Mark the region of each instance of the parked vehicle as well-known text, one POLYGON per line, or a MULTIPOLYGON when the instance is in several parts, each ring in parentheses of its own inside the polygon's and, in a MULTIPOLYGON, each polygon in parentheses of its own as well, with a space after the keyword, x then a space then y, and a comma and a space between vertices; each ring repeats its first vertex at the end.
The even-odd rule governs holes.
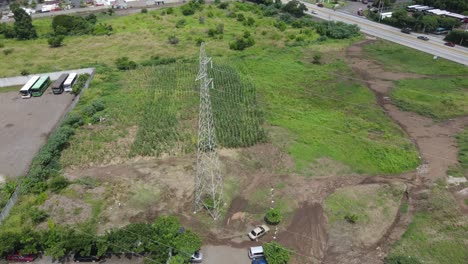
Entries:
POLYGON ((7 256, 7 261, 12 262, 30 262, 35 261, 33 260, 37 258, 37 255, 35 254, 30 254, 22 255, 18 253, 14 253, 7 256))
POLYGON ((40 77, 38 76, 33 76, 20 90, 21 97, 24 99, 30 98, 32 95, 32 94, 31 90, 34 85, 40 77))
POLYGON ((202 252, 198 251, 193 254, 192 255, 190 261, 192 263, 201 263, 203 259, 203 255, 202 252))
POLYGON ((408 34, 412 33, 411 32, 411 28, 403 28, 402 27, 401 32, 408 34))
POLYGON ((426 41, 430 40, 429 39, 429 38, 425 36, 419 36, 416 38, 426 41))
POLYGON ((321 3, 317 4, 318 7, 323 7, 325 6, 321 3))
POLYGON ((452 42, 446 42, 444 45, 452 47, 455 47, 455 44, 452 42))
POLYGON ((270 229, 268 226, 264 225, 260 225, 256 227, 252 230, 252 231, 248 233, 249 238, 252 240, 254 240, 262 236, 267 233, 270 229))
POLYGON ((75 253, 73 258, 74 262, 93 262, 100 261, 101 259, 101 257, 93 256, 83 256, 78 253, 75 253))
POLYGON ((259 257, 261 258, 254 258, 251 263, 252 264, 268 264, 265 258, 263 257, 259 257))
POLYGON ((249 250, 248 254, 249 258, 253 260, 253 259, 257 259, 263 257, 264 257, 264 253, 263 248, 262 246, 257 246, 255 247, 251 247, 249 250))
POLYGON ((63 93, 64 90, 63 85, 64 87, 64 83, 68 77, 69 74, 65 74, 67 73, 60 75, 60 77, 51 85, 52 91, 55 94, 59 94, 63 93))
POLYGON ((50 82, 50 80, 49 76, 41 76, 33 86, 31 89, 32 96, 36 97, 40 97, 48 87, 50 82))
POLYGON ((70 73, 68 77, 65 81, 63 85, 64 91, 67 92, 72 92, 72 87, 74 84, 77 78, 77 73, 70 73))

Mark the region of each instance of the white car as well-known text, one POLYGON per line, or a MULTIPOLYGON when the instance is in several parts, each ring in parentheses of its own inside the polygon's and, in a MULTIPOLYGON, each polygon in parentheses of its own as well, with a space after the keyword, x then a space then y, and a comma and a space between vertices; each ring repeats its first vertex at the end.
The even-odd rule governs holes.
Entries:
POLYGON ((318 14, 316 11, 312 10, 311 13, 314 14, 318 14))
POLYGON ((254 259, 264 257, 264 253, 263 248, 262 246, 258 246, 254 247, 251 247, 248 253, 248 255, 250 259, 254 259))
POLYGON ((260 237, 266 233, 270 230, 268 226, 264 225, 260 225, 256 227, 252 230, 252 231, 248 233, 249 238, 252 240, 254 240, 260 237))

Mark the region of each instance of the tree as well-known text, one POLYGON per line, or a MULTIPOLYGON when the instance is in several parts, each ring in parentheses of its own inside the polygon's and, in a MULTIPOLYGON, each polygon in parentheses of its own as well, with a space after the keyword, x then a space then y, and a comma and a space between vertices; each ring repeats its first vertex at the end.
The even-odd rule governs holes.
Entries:
POLYGON ((306 11, 308 10, 305 5, 297 0, 293 0, 289 2, 284 6, 283 5, 282 10, 296 17, 300 17, 304 16, 304 11, 306 11))
POLYGON ((62 46, 63 40, 64 40, 64 36, 62 35, 53 35, 48 38, 48 43, 51 48, 59 47, 62 46))
POLYGON ((274 224, 275 225, 280 223, 282 219, 282 215, 279 209, 275 208, 273 208, 268 211, 265 217, 266 222, 270 224, 274 224))
POLYGON ((201 245, 202 245, 201 240, 197 234, 189 230, 186 231, 178 235, 173 241, 174 248, 175 248, 173 252, 180 255, 187 261, 189 260, 192 254, 196 251, 200 249, 201 245))
POLYGON ((429 15, 426 15, 422 17, 421 22, 423 26, 423 32, 433 32, 438 26, 438 21, 437 17, 429 15))
POLYGON ((21 8, 15 8, 13 10, 15 22, 14 23, 14 29, 16 37, 19 40, 26 40, 33 39, 37 38, 37 33, 34 26, 32 25, 32 21, 31 16, 26 13, 26 11, 21 8))
POLYGON ((279 244, 276 242, 269 242, 271 243, 267 243, 263 244, 264 254, 268 263, 271 264, 286 264, 289 262, 291 255, 291 251, 283 247, 279 244))

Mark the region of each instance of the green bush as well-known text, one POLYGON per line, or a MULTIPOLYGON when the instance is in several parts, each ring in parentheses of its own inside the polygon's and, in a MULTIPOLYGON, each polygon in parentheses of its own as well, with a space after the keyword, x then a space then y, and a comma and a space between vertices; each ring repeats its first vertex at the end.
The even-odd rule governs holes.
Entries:
POLYGON ((217 7, 221 9, 227 9, 229 7, 229 3, 227 2, 223 2, 217 5, 217 7))
POLYGON ((265 216, 265 221, 269 224, 275 225, 280 223, 281 222, 283 217, 279 209, 275 208, 273 208, 268 211, 265 216))
POLYGON ((141 13, 145 14, 148 13, 148 9, 147 8, 143 8, 142 10, 141 8, 141 13))
POLYGON ((93 102, 92 103, 91 105, 95 108, 96 112, 103 111, 105 108, 105 106, 103 102, 99 100, 97 100, 93 102))
POLYGON ((49 37, 48 40, 49 47, 53 48, 62 46, 63 40, 64 40, 64 36, 62 35, 54 35, 49 37))
POLYGON ((93 35, 99 36, 104 35, 108 35, 108 36, 112 34, 113 29, 111 25, 104 23, 99 23, 99 24, 95 26, 93 31, 93 35))
POLYGON ((177 45, 179 43, 179 39, 174 35, 172 35, 168 37, 168 42, 173 45, 177 45))
POLYGON ((264 254, 266 259, 269 264, 287 264, 289 261, 291 257, 291 251, 282 246, 276 242, 271 242, 263 244, 264 254))
POLYGON ((176 28, 183 28, 186 24, 187 20, 186 22, 186 19, 182 18, 183 19, 178 20, 176 24, 176 28))
POLYGON ((171 7, 169 7, 166 12, 168 14, 173 14, 174 13, 174 9, 171 7))
POLYGON ((230 49, 235 50, 243 50, 246 48, 253 46, 255 43, 255 41, 248 31, 246 31, 243 36, 238 36, 235 41, 230 43, 229 45, 230 49))
POLYGON ((355 214, 346 214, 344 217, 345 220, 349 223, 353 224, 357 222, 358 220, 358 216, 355 214))
POLYGON ((13 53, 14 49, 12 48, 7 48, 9 49, 4 49, 3 52, 5 56, 9 55, 9 54, 13 53))
POLYGON ((390 257, 386 257, 384 260, 384 264, 421 264, 421 262, 417 259, 415 257, 405 256, 392 256, 390 257))
POLYGON ((129 58, 127 57, 121 57, 117 59, 116 59, 115 63, 118 69, 121 70, 131 70, 136 68, 137 66, 136 62, 129 60, 129 58))
POLYGON ((88 34, 92 32, 92 24, 90 23, 84 18, 80 16, 66 15, 58 15, 53 17, 52 24, 52 28, 56 36, 57 35, 77 35, 88 34))
POLYGON ((67 115, 67 116, 62 123, 62 125, 70 126, 71 127, 75 128, 83 125, 84 124, 82 116, 80 114, 73 112, 67 115))
POLYGON ((90 75, 86 73, 79 75, 79 76, 76 83, 74 84, 72 89, 72 93, 76 95, 79 94, 84 87, 86 83, 90 76, 90 75))
POLYGON ((23 76, 26 76, 30 74, 28 70, 23 70, 19 73, 23 76))
POLYGON ((37 224, 42 222, 48 218, 49 216, 46 211, 40 209, 36 207, 31 207, 33 208, 30 208, 29 214, 33 223, 37 224))
POLYGON ((61 176, 56 176, 49 181, 49 188, 54 192, 58 192, 65 188, 69 185, 69 182, 65 177, 61 176))

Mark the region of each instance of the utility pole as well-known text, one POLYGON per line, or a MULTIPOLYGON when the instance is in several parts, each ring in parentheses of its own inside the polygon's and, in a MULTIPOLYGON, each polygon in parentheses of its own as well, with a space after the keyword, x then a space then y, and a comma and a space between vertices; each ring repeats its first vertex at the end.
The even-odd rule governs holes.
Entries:
POLYGON ((380 0, 379 5, 379 9, 378 7, 379 13, 378 11, 379 15, 379 19, 378 21, 380 24, 381 20, 382 15, 381 15, 384 4, 384 0, 380 0))
POLYGON ((200 66, 196 81, 200 81, 200 108, 199 113, 198 136, 197 165, 195 183, 195 213, 201 209, 206 208, 215 221, 219 218, 222 199, 223 184, 221 175, 217 150, 215 129, 210 94, 209 90, 214 88, 213 80, 208 76, 208 64, 212 69, 212 62, 211 58, 207 57, 205 51, 205 43, 202 43, 200 49, 200 66))

